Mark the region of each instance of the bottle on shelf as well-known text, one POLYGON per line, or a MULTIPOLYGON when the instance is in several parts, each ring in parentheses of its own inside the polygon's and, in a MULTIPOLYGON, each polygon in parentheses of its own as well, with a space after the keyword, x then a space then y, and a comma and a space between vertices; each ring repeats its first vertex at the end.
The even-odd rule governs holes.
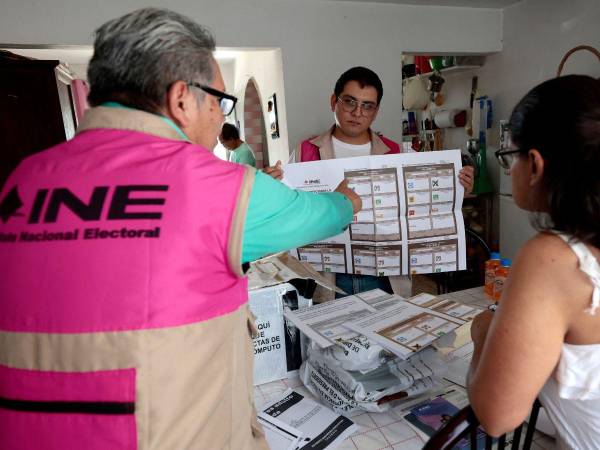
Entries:
POLYGON ((499 267, 501 262, 500 255, 498 252, 492 252, 489 259, 485 262, 485 279, 484 292, 490 299, 493 298, 494 287, 495 273, 497 267, 499 267))
POLYGON ((494 282, 493 294, 493 298, 495 301, 499 301, 501 297, 506 281, 509 275, 511 263, 511 259, 501 259, 500 265, 496 268, 494 282))

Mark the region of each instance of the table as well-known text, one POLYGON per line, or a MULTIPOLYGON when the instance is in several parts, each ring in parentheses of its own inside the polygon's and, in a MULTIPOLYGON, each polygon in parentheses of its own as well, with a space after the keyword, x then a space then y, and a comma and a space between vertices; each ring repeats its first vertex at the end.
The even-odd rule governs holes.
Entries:
MULTIPOLYGON (((346 439, 338 449, 343 450, 417 450, 422 449, 426 439, 402 418, 407 412, 402 406, 384 413, 372 413, 364 412, 350 417, 359 426, 359 431, 346 439)), ((303 395, 314 398, 297 377, 272 382, 256 386, 254 391, 256 408, 259 409, 263 405, 279 397, 290 387, 303 395)), ((479 287, 442 295, 441 298, 451 298, 456 301, 484 308, 490 303, 483 291, 483 287, 479 287)), ((554 440, 536 431, 532 446, 533 450, 555 450, 554 440)), ((473 345, 469 343, 448 354, 448 361, 470 361, 473 345)), ((465 391, 462 387, 448 381, 447 389, 460 390, 465 391)))

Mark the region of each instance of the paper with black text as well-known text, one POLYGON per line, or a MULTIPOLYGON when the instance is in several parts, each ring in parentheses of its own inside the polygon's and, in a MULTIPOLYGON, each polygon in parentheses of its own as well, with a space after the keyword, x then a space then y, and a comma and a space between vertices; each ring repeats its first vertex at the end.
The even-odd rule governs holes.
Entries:
POLYGON ((338 446, 349 436, 358 430, 353 421, 341 415, 337 414, 325 406, 295 391, 288 389, 281 398, 263 407, 257 416, 261 421, 280 427, 290 427, 296 430, 302 437, 299 448, 307 450, 332 450, 338 446))
POLYGON ((297 311, 285 310, 283 315, 290 321, 315 343, 324 348, 334 345, 337 341, 350 338, 357 335, 344 326, 345 323, 376 311, 375 308, 357 296, 349 296, 314 305, 297 311))

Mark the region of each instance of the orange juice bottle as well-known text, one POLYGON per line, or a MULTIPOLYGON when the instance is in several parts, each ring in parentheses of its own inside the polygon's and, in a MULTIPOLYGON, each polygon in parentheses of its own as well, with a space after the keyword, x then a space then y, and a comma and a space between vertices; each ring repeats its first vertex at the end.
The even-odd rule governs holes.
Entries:
POLYGON ((507 279, 509 274, 511 263, 511 259, 502 259, 500 265, 496 269, 494 283, 493 294, 493 298, 495 301, 499 301, 507 279))
POLYGON ((497 252, 492 252, 490 255, 490 259, 485 262, 485 279, 484 292, 489 298, 493 298, 493 290, 495 275, 496 268, 500 265, 500 254, 497 252))

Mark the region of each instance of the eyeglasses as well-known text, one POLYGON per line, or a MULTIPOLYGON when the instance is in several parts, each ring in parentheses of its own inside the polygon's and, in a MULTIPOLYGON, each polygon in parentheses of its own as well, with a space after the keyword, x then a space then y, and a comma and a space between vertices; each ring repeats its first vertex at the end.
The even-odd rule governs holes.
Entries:
POLYGON ((217 97, 220 101, 220 108, 224 116, 228 116, 233 111, 237 101, 236 97, 215 89, 208 86, 204 85, 194 82, 187 82, 188 86, 196 87, 213 96, 217 97))
POLYGON ((359 101, 351 97, 345 97, 337 97, 337 102, 341 105, 343 110, 347 112, 354 112, 359 106, 361 111, 364 116, 370 116, 374 114, 378 107, 377 103, 369 102, 365 102, 359 101))
POLYGON ((526 152, 520 149, 512 150, 502 150, 502 149, 495 152, 495 155, 501 167, 505 169, 510 169, 514 161, 517 154, 526 152))

